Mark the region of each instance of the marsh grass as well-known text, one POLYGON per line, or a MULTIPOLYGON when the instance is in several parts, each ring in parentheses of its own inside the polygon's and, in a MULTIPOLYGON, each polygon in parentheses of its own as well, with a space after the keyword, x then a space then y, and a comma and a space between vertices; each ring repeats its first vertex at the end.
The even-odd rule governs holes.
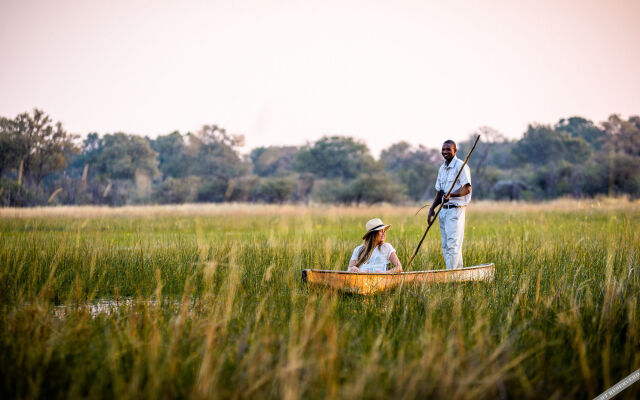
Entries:
MULTIPOLYGON (((3 211, 0 223, 0 373, 4 398, 289 398, 577 398, 594 397, 640 366, 640 253, 640 205, 608 199, 597 202, 558 202, 550 204, 512 204, 484 203, 472 206, 467 215, 464 252, 465 264, 496 263, 496 282, 402 288, 392 293, 363 298, 310 289, 301 283, 300 274, 303 268, 344 268, 368 217, 378 216, 394 225, 387 236, 404 263, 424 229, 424 216, 414 217, 412 208, 278 207, 263 206, 147 207, 120 209, 77 208, 3 211), (106 313, 93 306, 103 302, 110 304, 106 313)), ((437 227, 429 235, 412 269, 432 269, 442 265, 437 227)), ((640 388, 637 384, 618 395, 622 398, 637 398, 640 388)))

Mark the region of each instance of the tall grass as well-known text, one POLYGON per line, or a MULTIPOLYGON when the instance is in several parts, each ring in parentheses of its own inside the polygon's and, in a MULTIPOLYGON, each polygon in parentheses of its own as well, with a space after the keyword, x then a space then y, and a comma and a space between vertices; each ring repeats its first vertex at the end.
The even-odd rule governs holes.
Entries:
MULTIPOLYGON (((379 217, 393 225, 387 236, 405 263, 424 228, 425 216, 415 217, 409 208, 212 207, 206 212, 190 206, 172 213, 168 208, 51 210, 9 211, 0 222, 0 373, 4 395, 20 398, 180 398, 392 398, 540 398, 593 397, 640 367, 640 233, 640 208, 637 203, 557 203, 549 205, 479 205, 468 210, 464 250, 465 265, 495 262, 496 282, 425 286, 369 297, 346 296, 305 287, 299 277, 303 268, 345 268, 368 217, 379 217)), ((434 269, 442 265, 438 228, 428 237, 411 269, 434 269)), ((638 398, 640 384, 623 391, 620 398, 638 398)))

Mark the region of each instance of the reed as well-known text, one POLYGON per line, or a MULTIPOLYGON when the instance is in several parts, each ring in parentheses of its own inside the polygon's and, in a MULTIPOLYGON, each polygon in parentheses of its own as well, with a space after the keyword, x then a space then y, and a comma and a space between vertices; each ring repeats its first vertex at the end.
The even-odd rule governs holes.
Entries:
MULTIPOLYGON (((368 217, 379 217, 393 225, 387 236, 405 263, 424 228, 426 216, 415 217, 410 207, 207 206, 3 210, 0 214, 0 377, 5 398, 358 398, 540 398, 593 397, 640 367, 640 232, 640 208, 637 202, 602 200, 572 202, 565 200, 549 204, 481 203, 468 211, 464 251, 465 265, 495 262, 497 279, 492 283, 469 283, 408 288, 370 297, 349 296, 308 289, 299 278, 304 268, 344 269, 368 217)), ((411 269, 433 269, 442 265, 437 228, 427 238, 411 269)), ((640 387, 637 383, 620 394, 619 398, 638 398, 640 387)))

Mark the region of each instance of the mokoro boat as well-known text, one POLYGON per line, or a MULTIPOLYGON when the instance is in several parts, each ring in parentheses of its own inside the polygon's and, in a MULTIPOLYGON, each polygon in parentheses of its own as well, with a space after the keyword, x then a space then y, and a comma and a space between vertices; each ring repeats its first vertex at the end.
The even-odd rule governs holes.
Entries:
POLYGON ((372 294, 392 289, 401 285, 416 285, 435 283, 464 282, 473 281, 492 281, 494 277, 494 271, 495 267, 493 263, 489 263, 465 268, 419 271, 396 273, 354 273, 343 271, 311 269, 302 270, 302 281, 310 285, 326 287, 354 294, 372 294))

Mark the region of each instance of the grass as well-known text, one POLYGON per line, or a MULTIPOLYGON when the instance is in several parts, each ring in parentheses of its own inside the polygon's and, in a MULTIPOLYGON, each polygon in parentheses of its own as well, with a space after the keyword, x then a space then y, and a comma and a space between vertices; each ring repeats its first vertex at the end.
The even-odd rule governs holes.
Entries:
MULTIPOLYGON (((496 282, 443 285, 407 289, 370 297, 348 296, 306 288, 300 281, 302 268, 344 268, 368 218, 378 217, 393 225, 387 236, 405 264, 423 230, 426 216, 413 217, 414 208, 386 207, 205 206, 104 208, 81 207, 0 211, 0 374, 4 398, 337 398, 568 398, 594 397, 640 367, 640 204, 612 199, 600 201, 565 201, 543 204, 476 203, 468 210, 464 249, 465 265, 495 262, 496 282)), ((438 229, 430 233, 411 269, 431 269, 442 265, 438 229)), ((638 398, 640 387, 637 383, 620 394, 619 398, 638 398)))

